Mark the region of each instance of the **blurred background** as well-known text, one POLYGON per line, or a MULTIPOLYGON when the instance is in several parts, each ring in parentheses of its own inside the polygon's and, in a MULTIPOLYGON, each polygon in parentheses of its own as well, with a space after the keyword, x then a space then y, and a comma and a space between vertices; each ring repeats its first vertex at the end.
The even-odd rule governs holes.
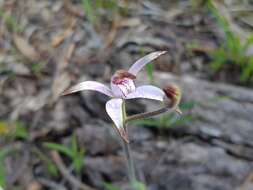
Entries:
MULTIPOLYGON (((70 86, 84 80, 96 80, 109 85, 111 75, 118 69, 126 69, 138 59, 152 51, 167 50, 167 54, 160 57, 144 68, 137 79, 137 83, 151 83, 159 87, 173 83, 181 87, 183 94, 183 99, 180 106, 183 112, 182 116, 167 113, 159 117, 132 122, 129 126, 130 145, 132 149, 139 179, 143 184, 141 190, 253 190, 253 184, 253 33, 253 1, 249 0, 114 0, 0 0, 0 185, 6 190, 122 190, 129 189, 128 185, 126 167, 120 142, 104 109, 108 97, 100 94, 89 92, 60 97, 61 93, 70 86)), ((137 100, 127 102, 128 115, 158 108, 155 102, 137 100)))

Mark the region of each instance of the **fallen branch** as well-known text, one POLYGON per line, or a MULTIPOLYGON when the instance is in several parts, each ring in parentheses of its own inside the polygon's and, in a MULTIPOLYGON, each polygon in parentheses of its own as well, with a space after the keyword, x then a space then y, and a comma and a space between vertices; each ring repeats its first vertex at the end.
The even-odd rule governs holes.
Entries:
POLYGON ((64 164, 60 156, 57 151, 52 151, 51 154, 52 158, 60 172, 65 179, 75 187, 78 189, 85 190, 97 190, 81 182, 74 177, 69 171, 64 164))

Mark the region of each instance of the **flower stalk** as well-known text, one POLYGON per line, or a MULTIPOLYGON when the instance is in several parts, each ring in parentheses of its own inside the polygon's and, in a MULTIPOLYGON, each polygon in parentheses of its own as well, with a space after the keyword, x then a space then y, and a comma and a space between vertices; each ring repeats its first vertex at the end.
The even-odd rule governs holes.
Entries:
POLYGON ((163 113, 166 112, 170 111, 174 111, 173 109, 169 110, 167 106, 154 111, 141 113, 139 114, 132 115, 126 118, 125 122, 128 123, 128 122, 136 120, 149 118, 163 113))
MULTIPOLYGON (((135 190, 139 190, 135 188, 135 185, 137 181, 135 169, 130 147, 129 142, 123 139, 122 140, 123 148, 125 156, 125 157, 127 164, 128 176, 131 187, 135 190)), ((125 102, 124 100, 122 105, 123 119, 123 124, 124 130, 126 133, 127 134, 128 132, 126 122, 127 115, 126 112, 125 102)))
POLYGON ((136 189, 135 189, 135 185, 137 181, 136 174, 135 170, 134 163, 132 156, 130 147, 129 143, 128 143, 124 140, 122 140, 124 152, 125 153, 125 157, 127 164, 128 176, 131 187, 135 190, 138 190, 136 189))

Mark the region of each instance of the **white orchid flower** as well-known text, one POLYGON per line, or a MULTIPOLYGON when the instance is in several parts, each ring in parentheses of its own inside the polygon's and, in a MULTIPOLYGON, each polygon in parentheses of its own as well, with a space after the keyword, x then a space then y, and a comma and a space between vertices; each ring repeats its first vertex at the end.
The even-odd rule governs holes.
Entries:
POLYGON ((135 85, 134 80, 139 71, 147 64, 161 55, 165 54, 167 51, 158 51, 149 54, 136 61, 130 68, 128 71, 124 70, 120 70, 115 72, 115 74, 111 77, 111 81, 110 88, 98 82, 94 81, 85 81, 75 85, 66 91, 62 94, 65 95, 77 92, 84 90, 90 90, 97 91, 106 95, 111 98, 106 104, 106 111, 112 120, 116 127, 119 133, 124 140, 129 141, 124 127, 125 118, 124 114, 124 100, 129 99, 142 98, 155 100, 163 102, 165 94, 165 92, 161 89, 152 85, 145 85, 137 87, 135 85))

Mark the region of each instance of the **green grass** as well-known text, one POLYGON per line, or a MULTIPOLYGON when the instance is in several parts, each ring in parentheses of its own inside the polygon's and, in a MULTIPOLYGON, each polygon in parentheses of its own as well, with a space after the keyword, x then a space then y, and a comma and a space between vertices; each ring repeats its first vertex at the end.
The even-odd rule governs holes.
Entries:
POLYGON ((25 29, 19 25, 17 20, 15 16, 11 15, 8 15, 5 11, 0 8, 0 18, 2 18, 8 29, 13 32, 18 33, 20 33, 25 29))
MULTIPOLYGON (((7 144, 10 142, 17 140, 27 140, 29 136, 29 134, 27 130, 28 129, 26 125, 25 126, 22 122, 16 121, 12 121, 12 122, 4 120, 0 120, 0 139, 1 137, 3 141, 4 139, 4 143, 7 144)), ((7 175, 4 161, 6 157, 14 151, 15 151, 15 148, 7 145, 8 146, 2 147, 1 146, 0 153, 0 187, 5 187, 6 185, 6 175, 7 175)))
POLYGON ((240 81, 244 83, 253 81, 253 57, 252 55, 248 56, 246 54, 247 49, 252 45, 253 45, 253 34, 248 37, 245 42, 242 42, 239 36, 232 32, 229 24, 225 17, 222 16, 217 9, 210 0, 206 3, 206 5, 208 9, 212 14, 216 20, 219 26, 223 31, 225 36, 225 41, 222 45, 212 52, 210 54, 212 58, 211 67, 214 71, 218 71, 222 69, 225 65, 230 66, 237 68, 239 68, 240 72, 240 81))
MULTIPOLYGON (((137 190, 146 190, 147 189, 146 185, 138 181, 136 181, 134 185, 134 189, 137 190)), ((110 183, 104 183, 104 186, 106 190, 120 190, 122 189, 110 183)))
POLYGON ((84 164, 84 153, 85 153, 83 148, 78 147, 78 143, 75 135, 73 135, 71 139, 71 142, 69 146, 61 145, 63 144, 51 143, 44 143, 44 145, 45 147, 50 149, 55 150, 63 154, 71 159, 73 167, 74 167, 76 173, 80 174, 82 168, 84 164))
POLYGON ((6 185, 6 170, 4 161, 6 157, 14 151, 15 150, 10 147, 3 147, 2 149, 1 147, 0 154, 0 187, 3 187, 3 189, 6 185))
POLYGON ((122 190, 120 188, 110 183, 104 183, 104 186, 106 190, 122 190))
POLYGON ((46 67, 47 63, 46 61, 40 61, 40 62, 32 64, 31 66, 31 70, 34 75, 37 76, 41 76, 43 71, 46 67))
POLYGON ((154 65, 152 63, 148 63, 146 66, 146 72, 149 80, 152 85, 154 83, 154 79, 153 75, 154 71, 154 65))
POLYGON ((120 14, 121 14, 122 11, 121 10, 119 7, 117 0, 82 0, 82 6, 87 19, 92 25, 96 26, 100 23, 99 22, 107 20, 111 21, 115 19, 115 15, 120 14), (106 14, 103 13, 106 11, 106 14))
POLYGON ((82 0, 82 3, 83 9, 87 18, 90 22, 90 23, 95 24, 96 20, 96 14, 95 10, 96 11, 95 7, 92 6, 92 0, 82 0))
POLYGON ((19 121, 15 121, 9 122, 11 121, 0 120, 0 136, 12 139, 14 140, 17 139, 27 140, 29 137, 28 127, 23 123, 19 121))
MULTIPOLYGON (((154 69, 154 64, 152 63, 148 63, 145 67, 148 78, 150 83, 153 84, 154 84, 154 75, 153 77, 154 69)), ((140 47, 140 56, 142 57, 146 55, 146 53, 143 47, 140 47)))
POLYGON ((53 161, 45 154, 38 149, 37 148, 33 148, 33 153, 41 160, 43 164, 46 168, 48 173, 52 176, 57 177, 58 175, 58 170, 53 161))

